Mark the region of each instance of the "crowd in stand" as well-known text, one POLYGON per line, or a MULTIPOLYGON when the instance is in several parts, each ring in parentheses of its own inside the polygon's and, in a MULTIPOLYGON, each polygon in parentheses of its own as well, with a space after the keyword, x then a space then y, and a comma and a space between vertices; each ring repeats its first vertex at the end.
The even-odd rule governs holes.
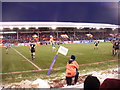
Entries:
MULTIPOLYGON (((102 40, 106 40, 108 36, 109 38, 110 36, 110 35, 106 33, 100 32, 95 32, 91 33, 85 32, 74 32, 76 33, 72 32, 66 32, 68 33, 64 32, 59 32, 58 35, 55 31, 55 33, 36 33, 38 40, 38 41, 42 42, 51 40, 50 39, 50 35, 51 35, 53 36, 55 41, 73 41, 88 40, 97 40, 95 39, 99 40, 97 39, 102 40), (94 37, 89 37, 85 34, 92 34, 93 36, 94 37), (63 37, 60 35, 66 35, 69 37, 63 37)), ((17 33, 13 34, 3 34, 3 37, 2 42, 4 43, 8 42, 13 43, 19 42, 20 43, 27 43, 31 41, 32 38, 33 40, 33 33, 20 33, 16 34, 17 33)))

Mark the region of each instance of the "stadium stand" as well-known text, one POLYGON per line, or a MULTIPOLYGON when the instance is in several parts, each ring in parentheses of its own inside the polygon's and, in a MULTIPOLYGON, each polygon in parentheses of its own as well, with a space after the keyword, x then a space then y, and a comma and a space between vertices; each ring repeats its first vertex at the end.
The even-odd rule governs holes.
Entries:
MULTIPOLYGON (((50 37, 51 34, 53 36, 55 41, 60 41, 58 40, 65 41, 72 41, 87 40, 105 40, 109 37, 111 36, 109 34, 111 33, 103 32, 88 32, 84 31, 80 32, 81 31, 77 32, 69 31, 70 32, 66 31, 62 32, 61 30, 61 32, 59 31, 57 36, 57 32, 50 33, 52 32, 48 31, 50 32, 45 32, 41 31, 41 32, 36 31, 38 36, 38 34, 39 34, 38 38, 40 42, 42 42, 49 41, 50 37), (85 35, 89 33, 93 35, 93 37, 89 37, 85 35), (66 35, 69 37, 61 37, 61 35, 66 35)), ((23 32, 21 33, 20 31, 18 34, 18 37, 16 33, 13 33, 3 34, 3 40, 2 38, 3 43, 9 42, 12 43, 17 43, 15 42, 24 43, 28 43, 32 38, 32 36, 34 32, 27 32, 29 33, 23 32)))

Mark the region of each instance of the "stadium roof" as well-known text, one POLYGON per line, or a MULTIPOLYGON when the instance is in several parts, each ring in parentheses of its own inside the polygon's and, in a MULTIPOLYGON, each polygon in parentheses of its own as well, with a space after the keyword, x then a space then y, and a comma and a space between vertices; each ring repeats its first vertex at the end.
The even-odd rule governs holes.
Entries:
MULTIPOLYGON (((113 24, 120 25, 118 18, 119 20, 119 2, 91 2, 91 0, 90 0, 87 2, 66 2, 63 0, 60 2, 27 2, 24 0, 25 2, 3 2, 2 5, 2 22, 64 22, 85 23, 102 23, 113 24)), ((98 0, 100 1, 102 0, 98 0)))
POLYGON ((51 27, 52 29, 56 29, 58 27, 63 27, 64 28, 65 27, 76 28, 80 29, 78 28, 99 28, 97 29, 102 28, 110 28, 115 29, 120 27, 119 25, 108 24, 94 23, 80 23, 66 22, 0 22, 0 26, 1 24, 0 29, 3 30, 3 28, 11 28, 9 29, 17 28, 21 29, 22 28, 26 28, 27 29, 33 27, 37 29, 37 28, 44 27, 51 27))

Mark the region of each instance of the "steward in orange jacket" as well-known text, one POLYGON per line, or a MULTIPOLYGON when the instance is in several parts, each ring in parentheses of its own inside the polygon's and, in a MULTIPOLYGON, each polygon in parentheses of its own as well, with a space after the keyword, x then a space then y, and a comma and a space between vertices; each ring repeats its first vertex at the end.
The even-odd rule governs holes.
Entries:
POLYGON ((77 62, 72 60, 71 58, 67 64, 66 69, 66 77, 72 77, 76 75, 77 70, 75 70, 79 68, 79 66, 77 62))
POLYGON ((79 74, 78 69, 79 69, 79 65, 78 64, 75 60, 76 57, 73 55, 71 55, 71 59, 67 62, 66 71, 66 79, 67 85, 72 85, 72 78, 75 77, 74 82, 74 84, 76 84, 78 79, 79 74))

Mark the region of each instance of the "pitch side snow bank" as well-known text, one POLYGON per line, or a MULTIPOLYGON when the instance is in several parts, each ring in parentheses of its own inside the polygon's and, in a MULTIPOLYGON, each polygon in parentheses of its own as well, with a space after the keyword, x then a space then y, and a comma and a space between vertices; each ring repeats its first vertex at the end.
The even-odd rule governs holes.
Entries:
POLYGON ((38 78, 39 79, 34 80, 36 81, 23 80, 21 82, 17 83, 13 83, 6 85, 0 86, 0 89, 5 88, 50 88, 50 86, 47 81, 43 80, 38 78))
POLYGON ((38 79, 32 82, 33 87, 34 86, 38 86, 35 88, 50 88, 50 85, 45 81, 41 79, 38 79))
POLYGON ((98 71, 94 71, 86 73, 80 73, 80 76, 79 76, 77 85, 67 86, 66 83, 65 79, 65 75, 61 75, 61 76, 58 80, 57 77, 53 80, 48 80, 48 82, 39 78, 34 81, 24 80, 22 80, 22 81, 18 83, 14 83, 2 85, 0 85, 0 89, 4 88, 2 87, 7 88, 62 88, 62 90, 64 90, 64 88, 70 88, 68 89, 73 88, 83 88, 84 86, 84 82, 85 78, 89 75, 96 76, 100 81, 101 84, 106 78, 112 78, 119 79, 118 74, 119 76, 120 71, 119 73, 118 68, 113 68, 111 69, 104 70, 98 71), (62 80, 59 79, 62 78, 62 80))
MULTIPOLYGON (((89 75, 96 76, 99 80, 101 84, 106 78, 110 78, 119 79, 119 78, 118 74, 119 76, 118 69, 119 68, 113 68, 115 69, 110 69, 99 71, 87 72, 89 73, 82 74, 79 76, 85 76, 89 75)), ((84 88, 84 80, 83 83, 75 85, 70 85, 72 86, 63 85, 65 86, 61 88, 84 88)), ((79 82, 79 81, 78 80, 78 82, 79 82)))

